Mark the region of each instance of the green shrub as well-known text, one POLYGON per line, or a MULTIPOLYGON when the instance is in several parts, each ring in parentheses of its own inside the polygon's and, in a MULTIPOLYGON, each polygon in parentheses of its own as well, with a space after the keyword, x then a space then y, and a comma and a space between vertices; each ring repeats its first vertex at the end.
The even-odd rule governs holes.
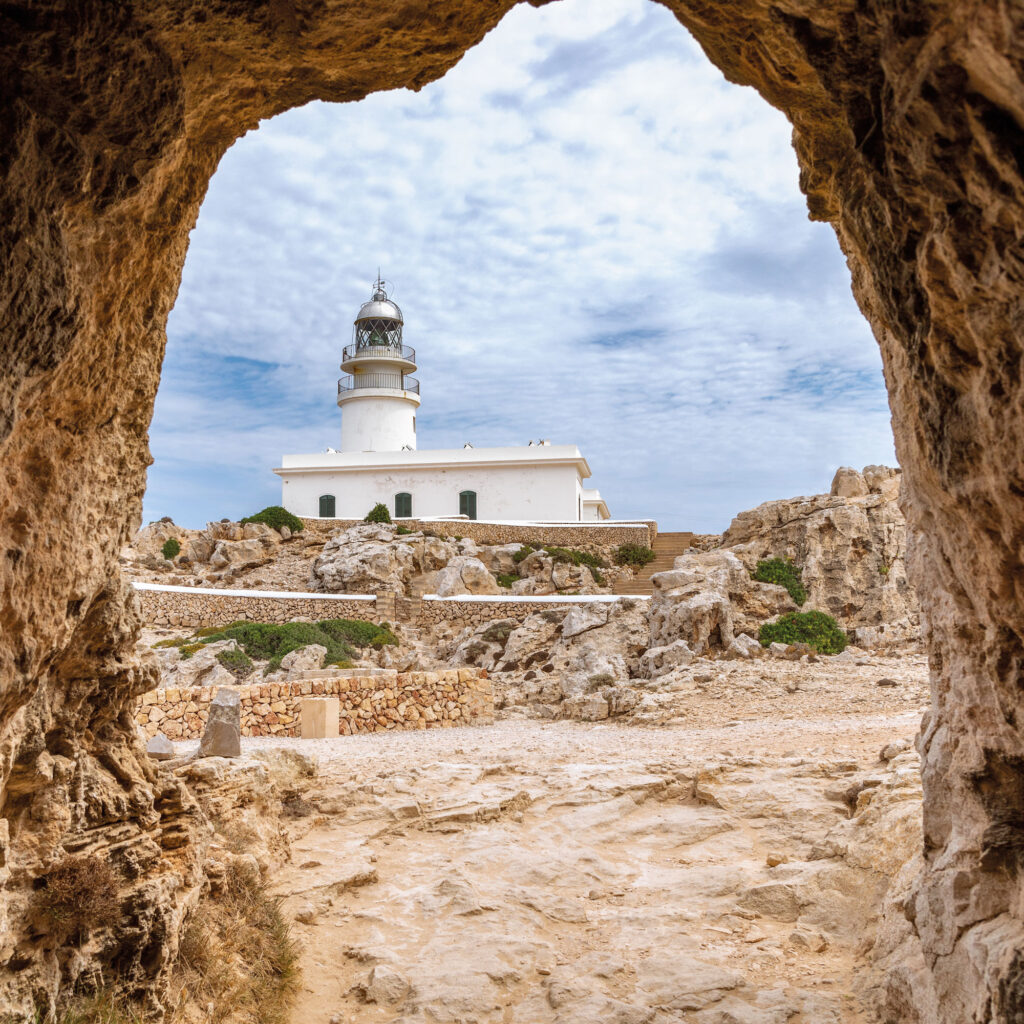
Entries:
POLYGON ((833 617, 820 611, 790 612, 780 617, 776 622, 763 624, 759 632, 759 639, 762 645, 767 647, 774 642, 789 644, 804 643, 814 648, 818 653, 828 655, 841 653, 847 645, 847 636, 833 617))
POLYGON ((168 560, 172 560, 181 552, 181 546, 178 540, 172 537, 166 540, 163 544, 161 549, 161 553, 164 558, 168 560))
POLYGON ((399 535, 406 535, 411 534, 415 531, 401 524, 397 526, 396 533, 399 535))
POLYGON ((517 624, 513 621, 507 620, 493 623, 482 633, 480 638, 487 642, 499 643, 504 645, 511 633, 517 628, 517 624))
POLYGON ((644 545, 624 544, 618 547, 615 554, 615 562, 619 565, 626 565, 639 568, 651 563, 655 558, 655 553, 651 548, 644 545))
POLYGON ((280 624, 267 624, 242 621, 233 623, 216 632, 207 632, 196 646, 229 639, 235 640, 249 658, 268 661, 267 671, 276 670, 286 654, 311 644, 318 644, 326 648, 324 665, 337 664, 347 668, 356 657, 360 648, 371 647, 378 649, 386 645, 398 645, 398 640, 387 623, 378 624, 357 620, 335 619, 310 623, 296 622, 280 624))
POLYGON ((759 561, 752 576, 754 580, 784 586, 797 606, 802 606, 807 598, 807 593, 802 584, 800 567, 794 564, 792 560, 775 558, 759 561))
POLYGON ((605 586, 605 580, 602 573, 596 568, 590 566, 590 571, 596 585, 601 586, 605 586))
POLYGON ((382 503, 378 503, 364 516, 364 522, 371 523, 390 524, 392 520, 387 506, 382 503))
POLYGON ((293 533, 299 533, 303 528, 302 520, 281 506, 269 506, 252 516, 246 517, 240 520, 241 524, 256 523, 261 523, 279 531, 282 526, 286 526, 293 533))
POLYGON ((592 569, 597 569, 605 567, 605 563, 595 555, 578 549, 572 549, 551 545, 544 545, 543 550, 556 562, 572 564, 576 566, 585 565, 592 569))
POLYGON ((513 556, 513 561, 517 564, 523 561, 527 557, 535 551, 535 548, 529 545, 524 544, 520 548, 513 556))
POLYGON ((496 582, 503 588, 510 589, 519 578, 516 574, 506 573, 496 573, 496 582))
POLYGON ((226 668, 238 679, 245 679, 254 671, 254 664, 247 654, 238 648, 219 651, 216 656, 218 662, 226 668))

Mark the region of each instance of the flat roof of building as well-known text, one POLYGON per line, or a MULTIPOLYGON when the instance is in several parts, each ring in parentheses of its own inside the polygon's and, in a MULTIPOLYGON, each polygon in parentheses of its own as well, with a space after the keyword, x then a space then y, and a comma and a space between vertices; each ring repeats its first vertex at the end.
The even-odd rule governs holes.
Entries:
POLYGON ((519 446, 372 452, 329 452, 283 455, 281 466, 272 470, 279 475, 296 472, 311 473, 382 469, 389 470, 401 468, 424 469, 456 465, 462 467, 478 466, 575 464, 582 479, 592 476, 589 465, 576 445, 519 446))

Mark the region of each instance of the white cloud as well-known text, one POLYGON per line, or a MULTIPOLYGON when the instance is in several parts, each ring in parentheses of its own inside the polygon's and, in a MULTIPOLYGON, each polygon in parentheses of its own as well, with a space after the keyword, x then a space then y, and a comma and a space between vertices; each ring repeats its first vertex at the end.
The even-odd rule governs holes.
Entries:
POLYGON ((169 331, 170 346, 155 418, 147 516, 170 514, 188 522, 247 512, 279 494, 270 470, 284 451, 320 450, 339 439, 334 380, 355 313, 380 263, 407 315, 406 341, 418 349, 423 388, 420 445, 521 443, 538 436, 579 443, 615 516, 656 515, 667 529, 721 530, 734 512, 768 498, 823 489, 836 464, 893 460, 892 443, 877 347, 850 294, 847 270, 830 228, 807 221, 786 121, 751 91, 728 85, 666 9, 640 0, 566 0, 542 9, 517 7, 442 80, 415 94, 400 89, 348 105, 311 104, 265 123, 226 153, 199 217, 169 331))

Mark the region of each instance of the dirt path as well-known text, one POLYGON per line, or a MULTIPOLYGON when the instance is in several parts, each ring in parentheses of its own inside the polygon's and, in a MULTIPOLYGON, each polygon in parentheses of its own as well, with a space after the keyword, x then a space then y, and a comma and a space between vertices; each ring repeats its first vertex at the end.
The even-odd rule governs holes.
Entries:
MULTIPOLYGON (((418 1022, 597 1024, 855 1024, 866 1020, 852 995, 854 970, 884 878, 834 855, 836 828, 852 827, 842 791, 873 772, 876 782, 894 771, 877 760, 882 745, 914 736, 920 717, 918 710, 896 714, 753 721, 695 729, 507 721, 493 727, 315 741, 321 772, 309 797, 317 809, 295 836, 292 861, 273 878, 304 946, 303 987, 292 1019, 298 1024, 418 1022)), ((892 763, 904 765, 901 794, 900 828, 914 829, 920 801, 910 752, 892 763)))

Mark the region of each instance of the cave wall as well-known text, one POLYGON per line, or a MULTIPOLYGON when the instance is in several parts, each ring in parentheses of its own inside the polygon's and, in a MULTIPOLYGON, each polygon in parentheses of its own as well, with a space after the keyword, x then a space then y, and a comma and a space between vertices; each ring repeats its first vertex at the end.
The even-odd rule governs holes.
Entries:
MULTIPOLYGON (((420 86, 441 75, 513 5, 495 0, 154 0, 130 6, 15 0, 0 7, 0 537, 0 925, 0 1013, 46 1004, 88 964, 115 966, 156 998, 181 918, 200 887, 204 829, 186 792, 166 792, 141 753, 128 712, 133 696, 153 684, 152 670, 133 654, 138 616, 117 568, 117 552, 138 526, 148 461, 147 431, 188 238, 210 177, 227 146, 262 119, 313 99, 352 101, 378 89, 420 86), (110 852, 126 879, 122 915, 72 957, 31 913, 34 880, 65 848, 110 852)), ((926 805, 923 873, 904 914, 928 970, 892 978, 885 1014, 908 1021, 932 998, 944 1022, 1017 1021, 1024 998, 1024 743, 1020 726, 1024 572, 1024 383, 1021 376, 1024 4, 954 0, 682 0, 666 3, 731 81, 753 86, 790 119, 810 216, 833 223, 851 269, 854 291, 881 347, 915 548, 911 562, 932 650, 933 705, 923 735, 926 805)))

